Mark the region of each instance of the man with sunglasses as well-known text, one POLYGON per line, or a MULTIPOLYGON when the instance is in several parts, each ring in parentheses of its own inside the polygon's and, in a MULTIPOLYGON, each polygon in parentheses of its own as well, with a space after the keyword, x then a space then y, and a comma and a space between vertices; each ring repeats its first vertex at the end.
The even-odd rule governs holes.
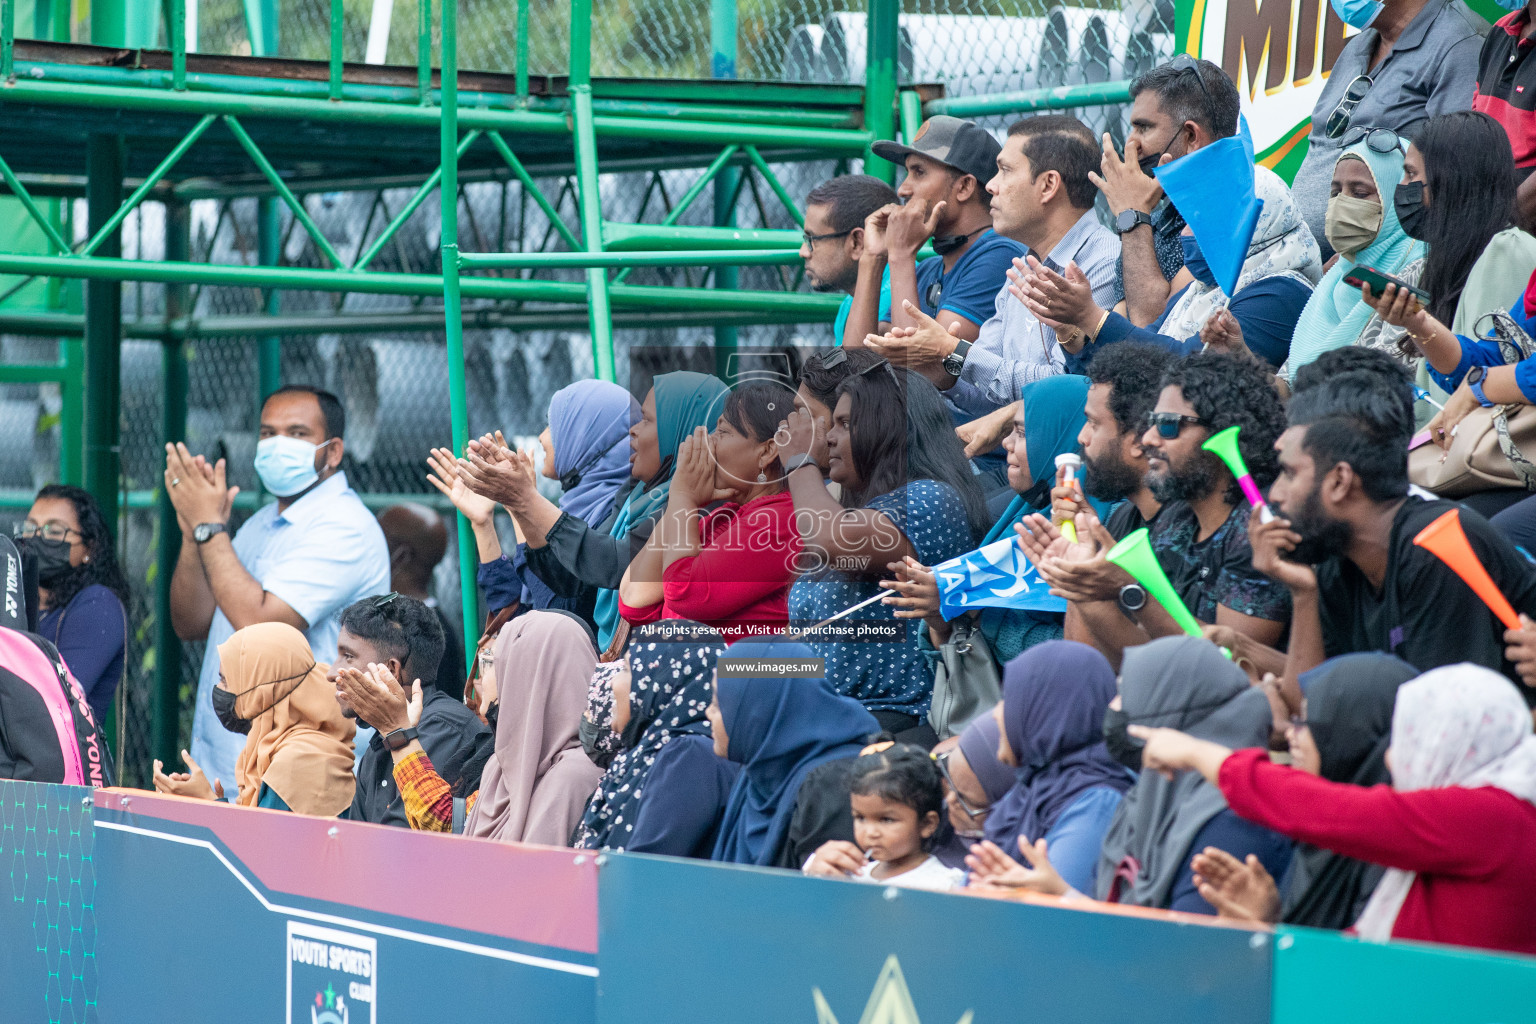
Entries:
MULTIPOLYGON (((1145 483, 1160 506, 1150 527, 1150 543, 1158 562, 1186 607, 1198 620, 1245 636, 1262 645, 1274 646, 1284 636, 1290 617, 1290 596, 1286 588, 1255 569, 1248 534, 1248 505, 1226 465, 1201 445, 1215 433, 1232 425, 1240 426, 1240 449, 1252 474, 1262 485, 1276 475, 1275 441, 1285 427, 1284 412, 1269 375, 1256 362, 1206 352, 1173 363, 1163 377, 1161 390, 1141 440, 1148 467, 1145 483)), ((1070 600, 1066 638, 1093 644, 1116 664, 1124 648, 1178 632, 1179 628, 1143 585, 1122 575, 1118 594, 1105 587, 1103 555, 1116 539, 1091 515, 1078 517, 1079 544, 1069 546, 1045 517, 1030 517, 1023 545, 1050 584, 1070 600)))
POLYGON ((833 344, 842 345, 848 332, 853 334, 855 346, 878 327, 879 319, 889 317, 890 296, 888 268, 871 264, 864 297, 879 296, 875 302, 858 302, 865 237, 864 224, 869 215, 898 201, 896 191, 888 184, 870 175, 839 175, 818 185, 806 196, 801 252, 807 284, 817 292, 842 292, 846 293, 833 325, 833 344), (852 333, 846 330, 855 305, 864 315, 854 319, 852 333))
POLYGON ((1334 254, 1325 234, 1325 220, 1333 173, 1345 133, 1354 125, 1386 127, 1411 138, 1418 125, 1428 117, 1471 107, 1477 84, 1478 56, 1488 24, 1461 0, 1331 0, 1324 26, 1323 70, 1330 71, 1312 113, 1307 154, 1292 183, 1293 197, 1326 259, 1334 254), (1360 30, 1331 58, 1346 24, 1360 30))
POLYGON ((418 739, 439 776, 466 794, 478 789, 478 775, 494 746, 492 731, 471 709, 433 685, 445 648, 445 633, 435 612, 422 602, 397 592, 356 602, 342 613, 336 656, 328 673, 344 715, 372 728, 373 735, 361 747, 356 768, 357 788, 348 820, 409 827, 393 774, 392 751, 418 739), (382 697, 371 699, 377 687, 366 675, 369 664, 385 666, 413 701, 413 682, 420 684, 421 703, 418 723, 395 720, 405 710, 382 697), (355 707, 346 694, 352 693, 359 702, 355 707), (459 785, 467 770, 471 777, 459 785))

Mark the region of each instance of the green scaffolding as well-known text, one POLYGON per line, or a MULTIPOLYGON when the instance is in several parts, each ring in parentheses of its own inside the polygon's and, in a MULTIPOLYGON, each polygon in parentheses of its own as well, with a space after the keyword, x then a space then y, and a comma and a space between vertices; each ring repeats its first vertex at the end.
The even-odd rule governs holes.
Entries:
MULTIPOLYGON (((809 159, 862 159, 866 170, 892 181, 895 168, 869 154, 870 140, 913 134, 922 117, 940 112, 968 116, 1124 102, 1124 81, 959 99, 928 86, 898 87, 898 0, 869 0, 864 82, 854 85, 793 85, 735 80, 736 0, 712 0, 712 80, 649 82, 592 77, 592 0, 571 0, 568 74, 563 81, 529 72, 528 0, 516 0, 516 63, 508 82, 460 79, 456 3, 439 3, 440 68, 433 67, 433 10, 421 0, 415 68, 377 72, 343 61, 341 0, 331 0, 329 60, 312 68, 260 60, 276 50, 276 0, 246 0, 253 58, 230 59, 188 54, 182 2, 161 6, 170 51, 127 50, 128 59, 89 61, 67 47, 16 38, 16 0, 0 0, 0 178, 46 238, 46 252, 0 252, 0 273, 84 282, 83 312, 0 312, 0 333, 60 338, 56 362, 0 365, 0 383, 56 382, 62 394, 60 480, 85 485, 113 525, 121 507, 157 509, 159 566, 174 562, 181 538, 164 491, 120 491, 119 348, 124 337, 156 339, 161 347, 162 441, 186 439, 189 340, 258 335, 259 395, 276 389, 281 336, 445 328, 453 446, 461 452, 468 441, 464 323, 527 329, 582 323, 590 332, 595 375, 614 380, 614 324, 712 325, 720 350, 732 347, 737 325, 830 321, 838 300, 827 295, 736 288, 735 268, 798 264, 799 231, 735 228, 732 216, 742 177, 754 175, 798 224, 801 213, 773 166, 809 159), (461 251, 459 185, 465 178, 515 180, 546 215, 569 252, 492 253, 461 251), (305 197, 385 181, 415 185, 411 198, 349 262, 315 222, 305 197), (256 264, 211 264, 192 260, 187 207, 192 198, 217 195, 261 196, 256 264), (659 223, 609 223, 603 219, 600 171, 696 166, 701 174, 659 223), (399 316, 282 314, 279 295, 294 290, 441 298, 444 310, 399 316), (435 191, 441 204, 441 274, 374 270, 378 257, 435 191), (163 260, 125 259, 119 246, 123 222, 147 200, 165 203, 167 248, 163 260), (214 284, 262 290, 264 316, 195 317, 190 290, 214 284), (640 267, 715 267, 714 287, 658 287, 626 283, 640 267), (282 266, 279 203, 325 258, 322 267, 282 266), (579 228, 568 227, 534 178, 555 168, 575 173, 579 228), (123 282, 166 285, 165 316, 123 320, 123 282), (323 174, 303 170, 304 147, 287 139, 305 132, 334 132, 340 139, 323 174), (84 197, 89 219, 84 244, 72 244, 49 201, 84 197), (58 135, 59 145, 15 146, 6 125, 34 124, 58 135), (686 226, 677 221, 713 185, 714 227, 686 226), (560 268, 584 270, 581 282, 539 280, 531 272, 560 268), (465 314, 465 298, 517 304, 465 314), (388 138, 399 152, 369 151, 370 142, 388 138)), ((180 645, 170 627, 168 571, 156 578, 152 752, 169 763, 178 749, 180 645)), ((466 656, 478 641, 475 545, 468 522, 460 515, 458 533, 466 656)), ((120 48, 132 45, 130 0, 97 0, 89 27, 92 43, 120 48)), ((67 7, 39 1, 37 39, 68 38, 67 7)), ((0 507, 26 507, 30 494, 0 494, 0 507)))

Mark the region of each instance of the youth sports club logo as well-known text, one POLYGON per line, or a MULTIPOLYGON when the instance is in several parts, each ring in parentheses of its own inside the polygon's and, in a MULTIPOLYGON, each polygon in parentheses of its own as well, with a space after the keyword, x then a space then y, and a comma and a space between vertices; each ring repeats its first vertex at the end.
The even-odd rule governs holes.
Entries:
POLYGON ((288 1001, 287 1024, 374 1024, 376 1019, 377 945, 375 938, 289 921, 287 928, 287 983, 288 1001))

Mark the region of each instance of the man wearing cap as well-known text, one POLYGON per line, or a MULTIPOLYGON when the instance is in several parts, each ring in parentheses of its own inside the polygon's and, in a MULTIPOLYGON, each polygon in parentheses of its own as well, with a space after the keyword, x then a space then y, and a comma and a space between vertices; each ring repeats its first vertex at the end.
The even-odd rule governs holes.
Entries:
POLYGON ((1015 257, 1023 256, 1024 247, 991 231, 990 200, 985 188, 995 172, 1000 145, 990 133, 973 122, 940 115, 927 120, 909 147, 889 140, 873 143, 874 154, 905 167, 907 174, 897 192, 904 205, 885 207, 867 219, 853 308, 867 316, 877 308, 881 274, 889 268, 891 304, 889 311, 878 310, 879 328, 920 326, 916 318, 906 311, 904 303, 940 319, 955 337, 971 343, 994 310, 995 298, 1015 257), (931 237, 936 255, 918 263, 915 254, 931 237))

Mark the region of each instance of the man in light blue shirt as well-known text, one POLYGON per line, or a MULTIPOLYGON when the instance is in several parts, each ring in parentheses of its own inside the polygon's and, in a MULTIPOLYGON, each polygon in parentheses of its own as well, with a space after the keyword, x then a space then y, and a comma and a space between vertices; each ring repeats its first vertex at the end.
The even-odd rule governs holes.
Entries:
POLYGON ((191 753, 210 781, 220 779, 231 793, 236 782, 235 765, 250 725, 232 717, 224 723, 215 713, 211 694, 220 676, 218 647, 238 629, 260 622, 285 622, 304 632, 318 663, 335 659, 340 612, 359 599, 388 592, 390 575, 388 548, 377 521, 350 487, 341 469, 345 413, 335 395, 313 388, 290 385, 270 395, 262 409, 255 467, 265 489, 278 498, 258 511, 231 538, 227 525, 237 488, 227 487, 224 460, 212 466, 180 445, 168 446, 165 483, 181 527, 182 546, 171 582, 171 617, 178 636, 185 641, 207 640, 196 696, 191 753))
MULTIPOLYGON (((842 292, 846 295, 834 320, 834 345, 842 344, 860 272, 865 220, 876 211, 897 202, 897 193, 887 183, 868 175, 842 175, 823 182, 807 194, 801 255, 808 284, 817 292, 842 292)), ((888 319, 890 304, 889 271, 879 281, 879 315, 888 319)), ((877 330, 876 323, 866 323, 857 341, 862 342, 863 335, 877 330)))

